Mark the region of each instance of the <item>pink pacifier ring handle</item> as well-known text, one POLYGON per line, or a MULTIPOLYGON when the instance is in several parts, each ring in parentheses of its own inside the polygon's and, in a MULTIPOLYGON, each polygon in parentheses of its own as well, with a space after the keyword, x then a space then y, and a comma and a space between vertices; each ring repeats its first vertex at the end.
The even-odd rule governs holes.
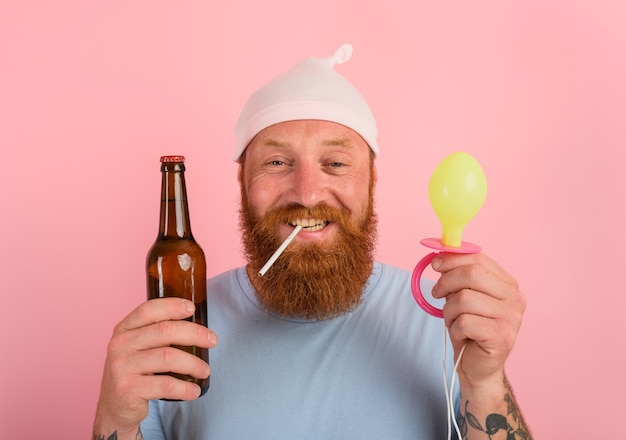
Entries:
POLYGON ((435 307, 426 301, 420 287, 420 280, 424 270, 438 253, 436 252, 432 252, 421 259, 416 265, 412 275, 411 285, 413 296, 418 305, 425 311, 434 317, 443 318, 443 314, 442 310, 435 307))
MULTIPOLYGON (((443 311, 427 302, 421 290, 420 281, 423 271, 432 261, 439 252, 432 252, 421 259, 414 268, 411 281, 411 287, 414 298, 418 305, 426 312, 435 317, 443 318, 443 311)), ((469 254, 470 253, 477 253, 481 251, 481 247, 472 243, 466 242, 462 242, 461 247, 449 247, 442 244, 440 240, 432 238, 421 240, 421 245, 444 252, 469 254)))

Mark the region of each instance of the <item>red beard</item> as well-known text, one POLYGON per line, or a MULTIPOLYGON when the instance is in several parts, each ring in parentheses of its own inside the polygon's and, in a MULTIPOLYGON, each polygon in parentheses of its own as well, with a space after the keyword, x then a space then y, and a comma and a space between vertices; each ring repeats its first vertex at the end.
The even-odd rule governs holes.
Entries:
POLYGON ((373 183, 370 187, 370 198, 367 210, 360 224, 353 224, 348 211, 334 208, 321 204, 310 209, 299 205, 291 205, 271 210, 264 218, 257 218, 249 207, 246 193, 242 187, 242 205, 240 213, 240 224, 245 254, 248 260, 248 273, 262 305, 269 311, 280 316, 307 319, 328 319, 353 311, 360 303, 363 290, 371 271, 377 231, 377 218, 373 209, 373 183), (294 241, 289 245, 263 277, 257 273, 283 241, 277 234, 279 226, 287 221, 293 222, 297 219, 307 217, 330 220, 339 226, 337 237, 328 243, 306 243, 294 241))

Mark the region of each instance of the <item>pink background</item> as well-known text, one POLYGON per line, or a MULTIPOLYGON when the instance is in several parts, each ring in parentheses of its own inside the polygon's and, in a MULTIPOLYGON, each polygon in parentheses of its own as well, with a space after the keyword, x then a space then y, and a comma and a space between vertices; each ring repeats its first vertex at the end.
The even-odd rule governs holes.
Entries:
POLYGON ((156 234, 160 182, 158 156, 170 153, 187 155, 193 232, 206 251, 211 276, 241 263, 237 218, 236 166, 231 160, 234 122, 249 92, 308 55, 328 56, 343 42, 354 43, 353 60, 337 69, 362 90, 378 118, 381 149, 377 203, 380 214, 379 259, 410 269, 427 252, 418 239, 440 234, 439 223, 429 205, 426 190, 431 171, 445 155, 461 149, 471 153, 483 164, 489 183, 488 200, 463 237, 478 243, 519 279, 529 301, 526 319, 507 368, 524 411, 537 439, 613 438, 623 426, 624 320, 626 272, 624 265, 626 102, 626 3, 620 0, 513 1, 354 0, 282 1, 3 1, 0 10, 0 144, 2 151, 0 228, 2 232, 0 330, 0 430, 3 438, 89 438, 106 347, 113 325, 145 297, 144 257, 156 234))

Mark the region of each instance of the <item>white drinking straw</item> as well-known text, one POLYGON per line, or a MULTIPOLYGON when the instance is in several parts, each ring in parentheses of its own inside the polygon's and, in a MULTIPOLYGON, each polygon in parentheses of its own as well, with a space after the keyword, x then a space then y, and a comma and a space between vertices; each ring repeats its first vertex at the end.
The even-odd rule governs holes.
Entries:
POLYGON ((260 277, 264 275, 274 263, 297 234, 302 228, 302 225, 297 225, 288 237, 284 241, 274 253, 262 268, 259 272, 260 277))

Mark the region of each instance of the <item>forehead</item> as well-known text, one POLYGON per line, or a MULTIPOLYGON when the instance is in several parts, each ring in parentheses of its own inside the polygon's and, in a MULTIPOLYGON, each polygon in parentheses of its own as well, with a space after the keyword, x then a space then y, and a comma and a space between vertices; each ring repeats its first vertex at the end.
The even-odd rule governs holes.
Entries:
POLYGON ((265 147, 287 148, 320 146, 337 147, 347 150, 352 150, 356 153, 368 154, 369 147, 363 138, 353 130, 343 125, 334 122, 318 120, 299 120, 283 122, 269 126, 257 134, 250 143, 247 150, 256 150, 265 147))

